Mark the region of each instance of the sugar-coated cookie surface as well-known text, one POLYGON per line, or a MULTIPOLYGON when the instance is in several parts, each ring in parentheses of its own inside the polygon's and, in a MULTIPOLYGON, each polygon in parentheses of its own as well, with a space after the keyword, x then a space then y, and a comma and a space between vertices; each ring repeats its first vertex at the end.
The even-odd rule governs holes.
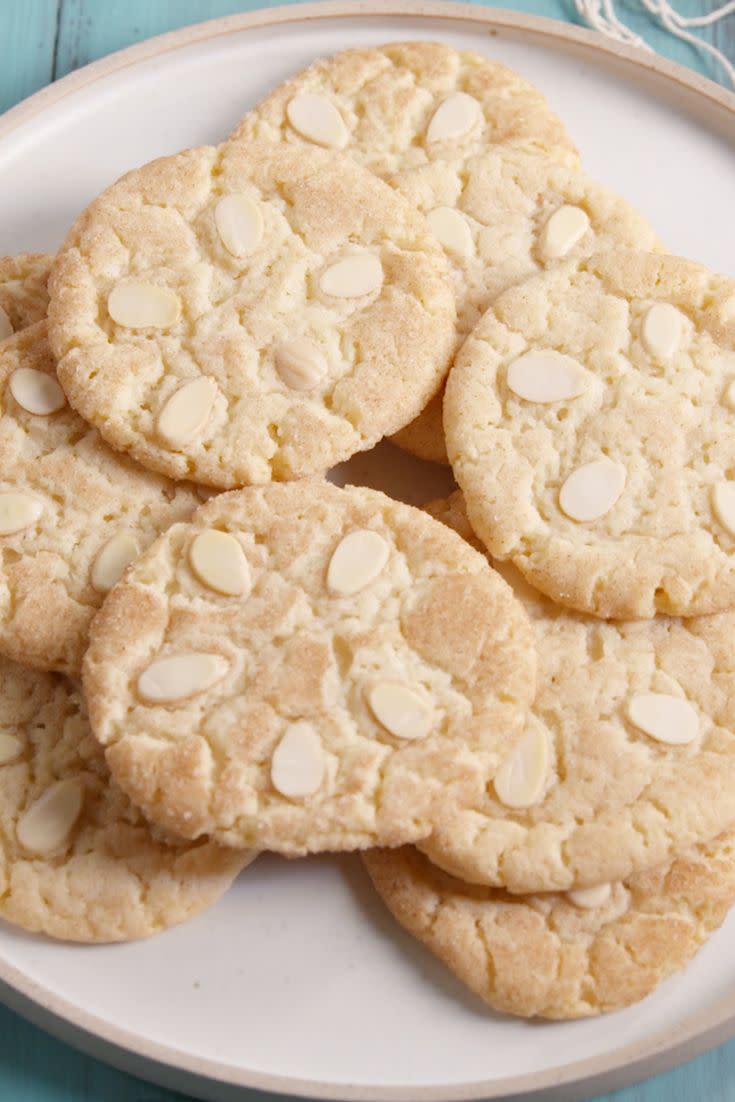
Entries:
POLYGON ((342 150, 385 178, 403 169, 433 161, 469 157, 491 146, 501 146, 550 157, 574 166, 579 164, 578 154, 560 119, 550 109, 542 94, 515 72, 473 51, 459 51, 438 42, 406 42, 343 51, 315 63, 278 86, 242 119, 231 136, 234 142, 266 141, 342 150))
POLYGON ((48 302, 47 282, 54 258, 51 254, 33 253, 20 254, 0 257, 0 342, 30 325, 42 320, 46 317, 48 302))
POLYGON ((73 406, 113 444, 155 471, 221 488, 317 474, 373 444, 414 417, 437 390, 448 367, 454 339, 455 310, 447 262, 421 216, 384 183, 354 161, 314 148, 247 144, 195 149, 156 161, 125 176, 94 201, 70 232, 51 275, 50 333, 61 381, 73 406))
MULTIPOLYGON (((451 266, 457 305, 457 333, 460 343, 478 322, 482 314, 500 293, 534 274, 551 269, 566 261, 579 261, 596 252, 618 247, 651 250, 659 249, 658 237, 645 218, 622 198, 581 172, 551 160, 497 147, 467 160, 436 161, 396 174, 389 182, 427 217, 430 227, 444 248, 451 266)), ((394 442, 425 459, 447 463, 442 423, 441 396, 436 397, 418 419, 394 436, 394 442)))
POLYGON ((0 343, 0 652, 24 664, 78 675, 92 617, 128 562, 174 521, 187 519, 202 500, 192 485, 175 483, 145 470, 107 446, 96 431, 70 407, 58 382, 43 321, 0 343))
POLYGON ((37 673, 0 658, 0 703, 3 719, 0 734, 0 917, 25 929, 68 940, 84 942, 113 942, 146 937, 191 917, 217 901, 252 856, 205 841, 195 844, 167 837, 151 828, 110 778, 102 751, 92 735, 79 691, 60 675, 37 673))
MULTIPOLYGON (((538 661, 537 692, 522 740, 501 767, 480 802, 445 818, 430 838, 419 844, 435 863, 466 880, 504 887, 515 893, 561 890, 617 880, 672 859, 681 850, 719 835, 735 818, 735 612, 688 620, 658 618, 654 621, 606 622, 562 609, 530 587, 513 567, 501 564, 499 568, 525 607, 533 625, 538 661)), ((461 493, 427 509, 472 542, 461 493)))
POLYGON ((494 1009, 517 1016, 556 1019, 584 1018, 623 1008, 648 996, 660 983, 685 966, 725 918, 735 899, 735 835, 731 832, 675 858, 670 864, 639 874, 622 883, 601 885, 587 892, 514 897, 500 890, 464 884, 433 866, 426 857, 411 847, 366 853, 363 859, 377 891, 400 924, 433 952, 464 983, 494 1009))
POLYGON ((150 819, 189 838, 205 833, 229 844, 272 849, 288 854, 394 844, 427 836, 448 801, 476 803, 500 761, 517 742, 534 688, 536 659, 528 619, 507 585, 467 543, 427 515, 371 490, 305 481, 219 495, 197 511, 191 523, 172 526, 134 565, 111 592, 95 622, 84 666, 84 684, 95 734, 104 746, 113 776, 150 819))
POLYGON ((559 603, 600 616, 627 619, 664 614, 692 616, 735 608, 735 281, 676 257, 620 249, 546 273, 501 294, 466 341, 449 376, 444 405, 444 422, 449 456, 474 529, 497 559, 512 561, 532 583, 559 603))

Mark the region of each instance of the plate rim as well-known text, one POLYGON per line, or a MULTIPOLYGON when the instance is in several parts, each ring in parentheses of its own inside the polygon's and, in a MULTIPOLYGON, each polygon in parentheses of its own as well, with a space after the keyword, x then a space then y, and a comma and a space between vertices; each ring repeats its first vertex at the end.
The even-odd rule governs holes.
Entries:
MULTIPOLYGON (((562 1089, 566 1102, 571 1102, 570 1088, 593 1084, 600 1090, 617 1088, 669 1069, 729 1038, 735 1031, 735 994, 721 998, 715 1005, 662 1034, 618 1047, 606 1054, 575 1061, 554 1069, 506 1077, 502 1080, 416 1085, 406 1087, 339 1084, 277 1075, 240 1068, 218 1060, 191 1055, 115 1026, 49 990, 0 955, 0 992, 3 1002, 26 1018, 66 1041, 128 1071, 136 1063, 138 1068, 169 1086, 167 1070, 225 1087, 256 1089, 308 1098, 336 1099, 345 1102, 464 1102, 471 1099, 550 1098, 562 1089), (94 1049, 101 1042, 105 1052, 94 1049)), ((409 17, 477 24, 490 29, 528 32, 560 46, 572 44, 636 71, 644 70, 735 119, 735 93, 672 61, 604 38, 599 33, 546 17, 448 0, 322 0, 258 9, 192 24, 119 50, 73 72, 33 94, 0 116, 0 141, 58 103, 99 80, 154 58, 195 44, 252 29, 317 20, 383 17, 387 19, 409 17)))

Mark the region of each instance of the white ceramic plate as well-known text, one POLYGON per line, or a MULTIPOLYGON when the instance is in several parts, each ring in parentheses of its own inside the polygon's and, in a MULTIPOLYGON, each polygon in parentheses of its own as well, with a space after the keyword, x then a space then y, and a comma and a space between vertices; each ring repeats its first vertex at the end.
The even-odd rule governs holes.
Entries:
MULTIPOLYGON (((641 1005, 598 1021, 553 1025, 528 1024, 492 1015, 394 924, 372 893, 358 858, 310 860, 291 864, 263 857, 212 912, 146 943, 91 949, 59 945, 0 926, 0 978, 7 1003, 64 1038, 127 1069, 210 1099, 234 1098, 243 1084, 287 1093, 349 1099, 563 1098, 567 1102, 657 1072, 735 1031, 735 920, 713 939, 690 968, 641 1005)), ((474 48, 513 66, 542 88, 577 140, 589 170, 637 203, 673 249, 735 275, 735 98, 696 76, 641 54, 605 46, 591 35, 548 21, 454 4, 379 3, 315 5, 238 16, 168 35, 97 63, 37 95, 0 120, 0 169, 3 181, 0 251, 56 247, 79 208, 122 172, 155 156, 224 137, 241 113, 273 84, 322 53, 399 38, 439 38, 455 46, 474 48)), ((414 502, 448 489, 447 478, 384 447, 378 457, 360 457, 349 464, 351 480, 373 482, 414 502)))

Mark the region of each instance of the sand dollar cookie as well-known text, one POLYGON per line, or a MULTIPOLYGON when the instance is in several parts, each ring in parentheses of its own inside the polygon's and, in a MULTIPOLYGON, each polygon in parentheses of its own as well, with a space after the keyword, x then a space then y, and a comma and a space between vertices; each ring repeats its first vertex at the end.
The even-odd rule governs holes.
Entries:
POLYGON ((241 120, 230 138, 236 142, 266 141, 343 151, 385 178, 406 168, 439 160, 466 158, 491 146, 501 146, 543 155, 577 166, 578 155, 562 124, 539 91, 514 72, 472 51, 460 51, 436 42, 404 42, 375 47, 346 50, 319 61, 277 87, 241 120))
POLYGON ((44 319, 46 315, 48 303, 47 281, 54 258, 51 254, 22 253, 15 255, 0 257, 0 342, 26 327, 44 319))
POLYGON ((95 734, 104 746, 114 778, 151 819, 189 838, 207 833, 228 844, 276 850, 288 854, 399 844, 404 837, 424 838, 444 801, 476 802, 499 762, 516 743, 533 690, 535 659, 529 623, 513 593, 479 553, 431 517, 371 490, 305 481, 219 495, 198 510, 191 523, 175 525, 149 549, 111 592, 96 620, 84 667, 84 684, 95 734))
MULTIPOLYGON (((457 334, 460 343, 478 322, 482 314, 502 291, 541 271, 552 269, 565 261, 579 261, 596 252, 618 247, 654 250, 660 246, 652 226, 628 202, 581 172, 547 159, 500 148, 480 154, 468 160, 436 161, 398 173, 389 182, 424 214, 446 252, 451 267, 458 311, 457 334)), ((395 443, 420 457, 437 462, 447 462, 442 421, 442 394, 433 399, 421 416, 393 437, 395 443)))
POLYGON ((188 517, 201 500, 193 486, 176 484, 142 469, 107 446, 98 434, 70 407, 57 379, 43 321, 0 343, 0 652, 24 664, 78 675, 91 619, 129 561, 171 523, 188 517))
POLYGON ((446 260, 420 215, 386 185, 352 160, 314 149, 246 144, 193 150, 154 162, 122 178, 90 206, 73 228, 55 266, 51 284, 50 329, 61 381, 73 406, 113 444, 153 470, 222 488, 318 473, 375 443, 413 418, 436 391, 448 367, 453 342, 455 309, 446 260))
MULTIPOLYGON (((658 617, 655 621, 606 622, 562 609, 530 587, 511 565, 499 567, 528 612, 533 626, 538 660, 537 692, 522 739, 501 763, 483 798, 470 809, 458 808, 438 821, 433 835, 419 844, 435 863, 466 880, 504 887, 515 893, 561 890, 622 878, 670 860, 684 849, 720 834, 735 818, 735 659, 733 655, 734 612, 684 621, 658 617)), ((472 542, 460 493, 428 509, 472 542)))
POLYGON ((562 604, 601 616, 617 618, 650 617, 657 613, 693 616, 735 607, 735 387, 735 281, 679 258, 634 251, 614 251, 543 274, 500 295, 463 345, 448 382, 443 412, 448 452, 474 528, 495 558, 512 561, 532 584, 562 604))
POLYGON ((712 842, 693 849, 664 866, 637 875, 621 883, 600 885, 586 892, 515 897, 500 890, 467 885, 434 867, 426 857, 410 847, 370 852, 363 859, 375 887, 398 922, 449 967, 457 977, 494 1009, 517 1016, 556 1019, 584 1018, 624 1008, 646 997, 663 981, 685 966, 724 920, 735 899, 735 835, 731 831, 712 842))
POLYGON ((114 942, 149 936, 193 916, 216 901, 252 856, 205 841, 195 844, 176 840, 150 828, 110 778, 102 751, 91 733, 80 692, 61 676, 35 672, 0 658, 0 703, 3 711, 0 732, 0 917, 25 929, 79 942, 114 942))

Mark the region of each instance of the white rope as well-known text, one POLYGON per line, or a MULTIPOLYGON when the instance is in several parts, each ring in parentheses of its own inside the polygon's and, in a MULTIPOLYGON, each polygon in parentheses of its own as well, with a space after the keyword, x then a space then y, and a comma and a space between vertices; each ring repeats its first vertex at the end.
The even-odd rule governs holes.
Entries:
MULTIPOLYGON (((691 32, 688 28, 710 26, 735 13, 735 0, 730 0, 707 15, 696 17, 685 17, 675 10, 667 0, 641 0, 642 5, 672 35, 707 53, 717 61, 727 75, 731 84, 735 89, 735 65, 722 51, 691 32)), ((575 5, 579 14, 590 26, 611 39, 651 51, 650 45, 642 38, 631 30, 618 16, 614 7, 614 0, 575 0, 575 5)))

